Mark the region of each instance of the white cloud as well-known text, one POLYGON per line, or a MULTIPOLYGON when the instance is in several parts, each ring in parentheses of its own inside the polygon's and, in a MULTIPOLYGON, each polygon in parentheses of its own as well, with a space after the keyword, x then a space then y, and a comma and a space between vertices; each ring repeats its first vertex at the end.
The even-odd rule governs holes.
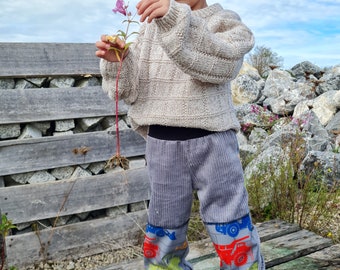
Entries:
MULTIPOLYGON (((340 64, 338 50, 340 30, 340 0, 316 0, 312 1, 300 0, 273 1, 263 0, 245 0, 241 2, 237 0, 207 0, 209 4, 219 2, 224 8, 233 10, 240 14, 243 21, 251 28, 255 35, 257 45, 264 45, 270 48, 284 58, 285 67, 289 68, 297 63, 302 59, 311 61, 321 66, 340 64)), ((11 1, 5 0, 0 0, 0 42, 94 42, 104 33, 114 33, 121 28, 121 18, 111 12, 116 0, 99 0, 93 1, 75 0, 71 1, 67 0, 50 1, 42 0, 15 0, 11 1)), ((132 11, 138 0, 130 0, 130 6, 132 11)))

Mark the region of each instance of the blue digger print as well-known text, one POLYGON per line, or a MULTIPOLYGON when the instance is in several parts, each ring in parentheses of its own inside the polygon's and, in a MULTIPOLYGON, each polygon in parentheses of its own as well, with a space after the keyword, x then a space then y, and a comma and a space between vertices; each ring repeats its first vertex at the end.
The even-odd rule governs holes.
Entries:
POLYGON ((221 233, 225 235, 229 235, 231 237, 236 237, 241 229, 249 227, 248 228, 251 232, 252 228, 252 225, 251 220, 249 215, 247 215, 242 218, 231 223, 221 224, 216 224, 215 229, 216 227, 216 231, 221 233))

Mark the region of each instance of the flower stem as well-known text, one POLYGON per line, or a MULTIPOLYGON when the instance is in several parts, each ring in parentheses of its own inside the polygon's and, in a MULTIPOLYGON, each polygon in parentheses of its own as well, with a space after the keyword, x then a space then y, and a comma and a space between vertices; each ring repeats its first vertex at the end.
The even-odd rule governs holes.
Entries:
POLYGON ((119 123, 119 93, 118 89, 119 85, 119 79, 121 72, 123 62, 124 52, 125 54, 125 49, 124 49, 121 54, 118 71, 117 70, 116 81, 115 102, 115 111, 116 109, 115 115, 115 119, 116 137, 116 154, 119 158, 120 154, 120 142, 119 123))

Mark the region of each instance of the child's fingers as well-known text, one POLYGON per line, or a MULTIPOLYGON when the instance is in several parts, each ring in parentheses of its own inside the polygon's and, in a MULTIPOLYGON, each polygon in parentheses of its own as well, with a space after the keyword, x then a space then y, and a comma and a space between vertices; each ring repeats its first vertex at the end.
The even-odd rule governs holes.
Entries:
POLYGON ((137 8, 138 15, 140 15, 150 6, 155 3, 159 2, 159 0, 142 0, 137 4, 136 8, 137 8))
POLYGON ((109 44, 111 45, 109 46, 115 47, 121 49, 123 49, 125 46, 125 42, 122 40, 116 35, 105 35, 104 39, 106 39, 105 42, 109 44))

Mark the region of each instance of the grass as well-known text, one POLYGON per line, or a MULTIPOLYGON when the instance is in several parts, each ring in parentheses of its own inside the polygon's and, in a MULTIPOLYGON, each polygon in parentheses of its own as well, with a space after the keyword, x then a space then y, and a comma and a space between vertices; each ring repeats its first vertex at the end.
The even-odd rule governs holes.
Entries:
POLYGON ((301 136, 298 134, 293 140, 287 141, 281 146, 284 150, 285 154, 277 160, 273 159, 259 164, 257 169, 246 182, 249 195, 249 202, 254 220, 258 222, 273 219, 281 219, 291 223, 296 223, 302 228, 312 231, 322 236, 331 238, 336 242, 340 242, 340 235, 338 231, 338 226, 330 226, 330 224, 335 224, 339 214, 340 198, 339 180, 335 179, 335 173, 330 170, 323 172, 317 161, 314 163, 314 167, 307 170, 301 170, 300 166, 304 157, 305 149, 301 136), (328 176, 333 175, 332 185, 324 179, 326 172, 328 176))

